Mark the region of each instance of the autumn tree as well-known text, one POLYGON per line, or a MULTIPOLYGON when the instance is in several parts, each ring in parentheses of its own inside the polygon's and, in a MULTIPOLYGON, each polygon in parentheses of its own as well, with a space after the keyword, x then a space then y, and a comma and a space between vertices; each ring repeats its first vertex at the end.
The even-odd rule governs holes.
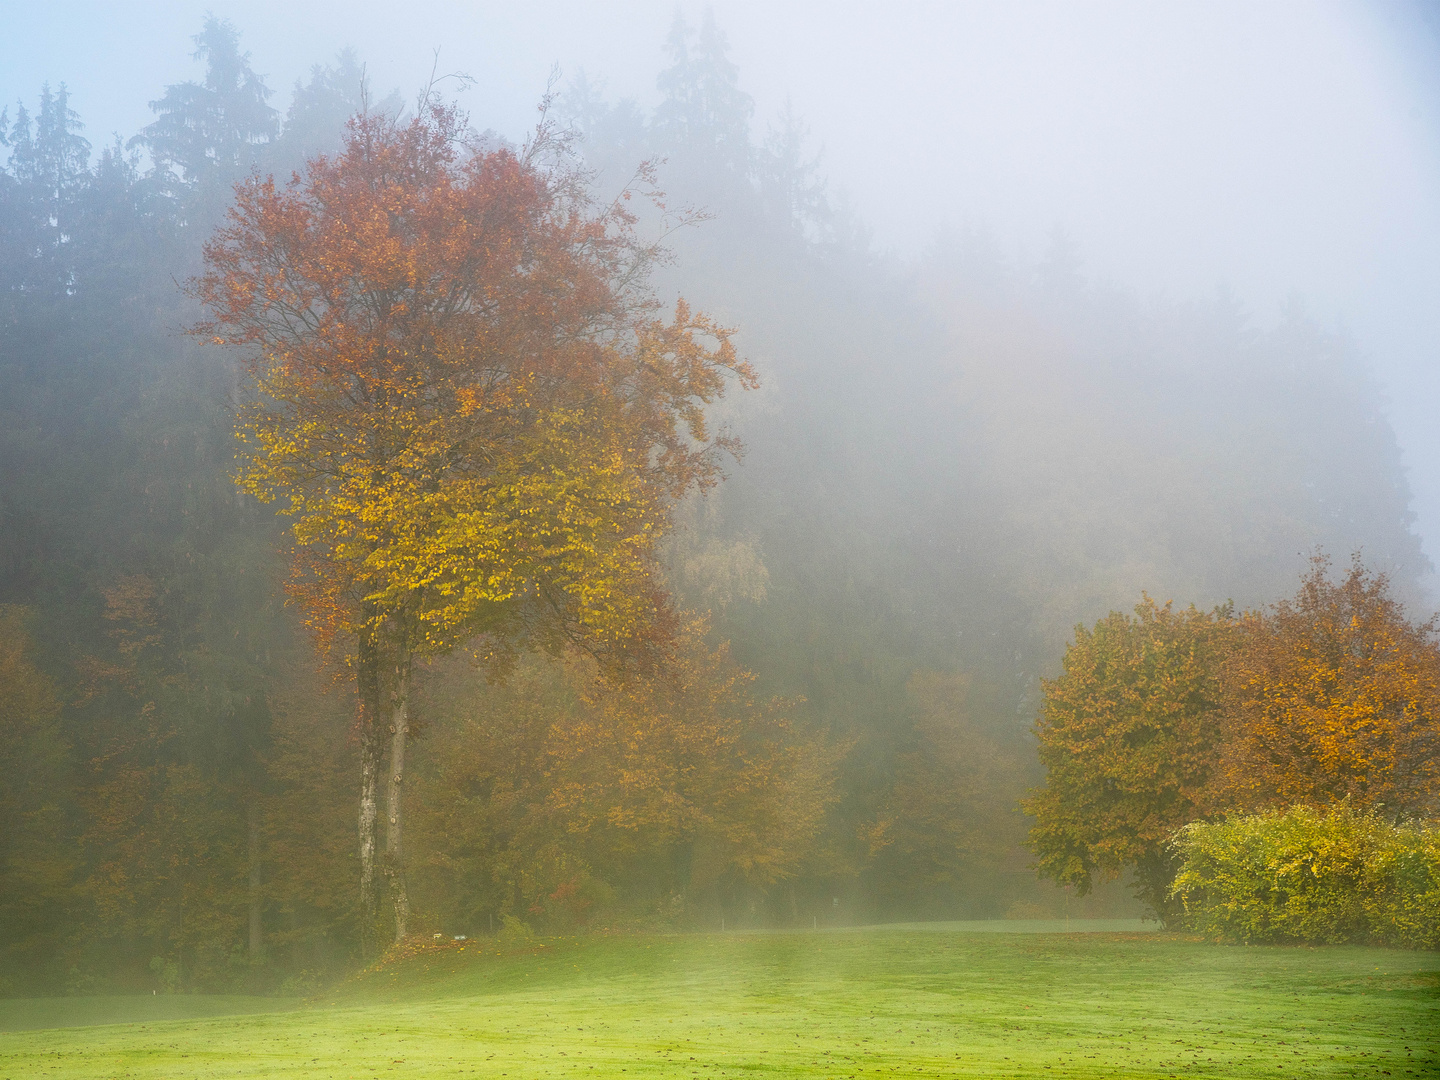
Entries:
POLYGON ((559 660, 529 657, 518 677, 498 693, 478 694, 468 684, 476 675, 443 672, 426 682, 425 713, 440 729, 428 743, 422 781, 428 794, 421 816, 422 878, 430 908, 457 930, 484 924, 487 914, 512 913, 565 927, 603 907, 612 913, 680 917, 718 908, 747 919, 766 896, 801 872, 834 796, 835 763, 842 751, 793 716, 795 702, 755 695, 753 675, 734 663, 727 646, 707 643, 708 621, 686 616, 665 649, 664 659, 639 676, 617 681, 586 654, 571 652, 559 660))
POLYGON ((373 926, 378 907, 376 824, 382 730, 390 734, 385 859, 397 937, 405 935, 408 909, 402 854, 401 788, 409 727, 407 697, 413 663, 474 640, 496 665, 522 647, 580 645, 610 657, 642 645, 664 621, 665 601, 652 574, 653 550, 675 499, 718 478, 717 450, 730 445, 708 429, 703 409, 734 379, 754 379, 723 328, 679 302, 671 319, 660 319, 645 282, 656 251, 638 242, 625 200, 599 208, 545 123, 523 151, 468 149, 461 116, 430 97, 407 122, 371 114, 352 119, 340 153, 311 160, 304 176, 284 185, 257 176, 238 186, 235 207, 206 249, 206 269, 194 289, 212 314, 198 332, 244 350, 252 394, 239 410, 240 487, 263 500, 278 499, 293 522, 297 590, 321 636, 349 647, 361 703, 360 857, 364 926, 373 926))
POLYGON ((1043 683, 1044 699, 1036 731, 1047 782, 1023 804, 1036 820, 1029 839, 1041 873, 1084 894, 1096 880, 1113 880, 1128 868, 1136 870, 1137 895, 1163 915, 1173 869, 1166 845, 1174 830, 1200 816, 1221 740, 1221 662, 1233 632, 1233 621, 1225 608, 1209 613, 1158 605, 1146 596, 1132 617, 1114 611, 1089 630, 1079 626, 1064 656, 1062 675, 1043 683))
POLYGON ((694 618, 680 629, 676 648, 654 675, 617 685, 591 674, 581 713, 552 734, 552 774, 561 779, 547 799, 550 810, 574 833, 591 836, 604 847, 623 850, 637 842, 670 856, 663 875, 673 879, 675 854, 688 870, 676 884, 684 891, 718 893, 723 904, 793 877, 819 828, 832 795, 835 750, 787 715, 795 704, 781 699, 755 700, 752 674, 732 662, 728 645, 706 645, 707 622, 694 618))
MULTIPOLYGON (((150 872, 203 831, 206 844, 240 829, 239 860, 245 861, 244 816, 261 779, 255 752, 263 741, 268 658, 287 650, 276 616, 272 514, 237 500, 228 473, 234 450, 223 402, 228 374, 171 332, 188 314, 174 282, 199 253, 200 241, 133 154, 114 144, 93 158, 62 88, 40 95, 39 110, 6 126, 12 154, 0 180, 0 341, 7 395, 0 405, 0 603, 25 606, 34 664, 52 679, 61 706, 45 736, 60 739, 71 766, 66 786, 54 786, 42 771, 27 773, 21 786, 50 791, 63 832, 53 837, 54 855, 70 869, 64 906, 51 897, 38 903, 55 928, 46 964, 34 950, 25 964, 48 992, 82 988, 88 978, 143 972, 150 958, 205 936, 205 949, 229 960, 236 908, 243 924, 246 893, 172 905, 152 892, 168 875, 150 872), (154 586, 160 640, 137 667, 118 654, 111 599, 142 579, 154 586), (152 826, 164 796, 186 829, 152 826), (154 778, 147 788, 128 787, 121 776, 154 778)), ((202 865, 207 890, 232 870, 212 849, 202 865)))
POLYGON ((1301 803, 1321 807, 1345 801, 1357 809, 1375 808, 1391 815, 1440 813, 1440 644, 1435 617, 1421 624, 1409 621, 1385 574, 1368 571, 1357 557, 1339 581, 1331 580, 1329 560, 1317 555, 1294 598, 1243 619, 1241 642, 1227 668, 1227 736, 1222 768, 1210 801, 1219 809, 1278 809, 1301 803))
POLYGON ((880 887, 891 896, 909 891, 937 899, 960 892, 967 883, 992 877, 1006 855, 1024 837, 1012 794, 1018 784, 1020 770, 1014 756, 982 727, 970 676, 918 670, 907 687, 914 717, 913 733, 896 760, 894 787, 868 835, 884 884, 880 887))

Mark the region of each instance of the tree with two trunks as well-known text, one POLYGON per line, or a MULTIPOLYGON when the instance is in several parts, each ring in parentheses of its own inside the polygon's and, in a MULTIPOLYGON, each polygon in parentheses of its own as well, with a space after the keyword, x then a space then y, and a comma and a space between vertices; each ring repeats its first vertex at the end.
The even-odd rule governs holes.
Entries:
POLYGON ((607 206, 597 205, 554 128, 543 121, 521 151, 469 146, 463 116, 429 94, 408 120, 363 113, 352 119, 340 152, 315 159, 287 185, 256 175, 240 184, 227 222, 207 244, 205 269, 192 288, 209 313, 196 332, 243 350, 250 391, 237 415, 239 487, 292 517, 293 589, 322 643, 344 650, 358 689, 360 887, 364 935, 371 948, 380 914, 380 877, 387 878, 397 940, 406 936, 409 907, 402 846, 402 791, 412 671, 427 658, 467 645, 498 673, 519 650, 581 648, 616 665, 654 654, 673 623, 654 569, 655 550, 676 499, 719 480, 719 452, 738 449, 706 424, 705 408, 733 382, 753 386, 754 371, 735 354, 729 330, 680 302, 663 317, 647 283, 658 249, 639 240, 628 194, 607 206), (389 735, 385 849, 378 853, 379 785, 389 735))

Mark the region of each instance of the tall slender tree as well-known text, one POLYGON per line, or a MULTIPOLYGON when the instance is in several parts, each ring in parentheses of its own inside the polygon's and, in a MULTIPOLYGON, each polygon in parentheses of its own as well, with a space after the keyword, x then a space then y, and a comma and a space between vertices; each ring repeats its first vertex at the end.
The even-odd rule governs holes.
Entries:
POLYGON ((752 156, 749 127, 754 110, 753 99, 739 87, 738 68, 728 57, 728 39, 707 10, 692 45, 692 30, 678 11, 666 42, 673 62, 656 80, 663 97, 652 122, 663 146, 681 153, 690 166, 709 173, 718 169, 733 179, 747 176, 752 156))
POLYGON ((257 152, 279 134, 279 113, 267 103, 272 92, 251 66, 249 54, 241 51, 239 31, 228 21, 209 14, 195 40, 194 59, 207 62, 204 81, 170 84, 160 98, 149 103, 158 118, 130 142, 148 148, 159 170, 180 191, 207 199, 217 196, 254 163, 257 152))

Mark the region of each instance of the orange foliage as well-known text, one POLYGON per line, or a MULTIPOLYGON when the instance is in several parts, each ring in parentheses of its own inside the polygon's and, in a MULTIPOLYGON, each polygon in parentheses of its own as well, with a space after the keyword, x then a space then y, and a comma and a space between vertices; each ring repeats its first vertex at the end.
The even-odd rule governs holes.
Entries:
POLYGON ((22 963, 33 963, 58 946, 57 915, 76 905, 71 887, 76 861, 72 844, 67 843, 66 801, 71 753, 60 727, 61 706, 55 687, 34 662, 34 647, 27 629, 29 611, 0 604, 0 776, 0 818, 5 824, 0 833, 0 966, 9 973, 22 963))
POLYGON ((282 498, 298 547, 312 552, 295 584, 321 632, 376 633, 407 654, 434 653, 485 632, 501 643, 570 637, 611 645, 644 636, 658 605, 650 577, 651 551, 675 496, 718 479, 715 450, 729 444, 708 432, 703 410, 733 376, 749 384, 754 374, 735 355, 726 330, 680 303, 670 320, 657 319, 643 282, 653 252, 636 243, 624 204, 596 212, 575 173, 540 165, 553 146, 543 129, 527 152, 463 153, 461 119, 433 101, 407 124, 372 115, 355 118, 340 154, 315 160, 286 187, 258 177, 240 186, 230 222, 206 247, 206 271, 194 286, 212 316, 199 330, 220 343, 243 346, 256 395, 242 409, 240 485, 262 499, 282 498))
POLYGON ((693 620, 681 628, 678 646, 664 665, 648 677, 612 686, 592 672, 582 687, 582 708, 552 724, 549 772, 555 784, 547 801, 572 834, 612 845, 630 836, 662 848, 684 841, 696 845, 691 884, 699 888, 726 877, 761 888, 794 875, 831 802, 836 749, 794 728, 780 699, 757 703, 749 690, 755 676, 733 664, 727 645, 706 647, 704 620, 693 620))
POLYGON ((1408 623, 1383 574, 1370 574, 1357 560, 1339 583, 1329 581, 1327 559, 1317 558, 1295 598, 1243 620, 1243 640, 1227 668, 1227 735, 1222 769, 1208 801, 1213 808, 1254 810, 1304 804, 1321 806, 1346 801, 1358 808, 1377 806, 1394 813, 1440 813, 1440 652, 1434 619, 1418 626, 1408 623))
POLYGON ((868 837, 873 855, 884 851, 882 865, 896 868, 928 886, 951 886, 982 873, 993 873, 1020 836, 1012 799, 1018 780, 1017 764, 977 722, 972 712, 970 678, 962 675, 917 670, 906 688, 916 719, 913 743, 898 756, 894 792, 868 837))
POLYGON ((726 648, 706 645, 703 620, 682 621, 663 661, 623 683, 608 679, 592 658, 574 652, 556 662, 531 656, 506 686, 478 689, 474 671, 450 665, 428 684, 432 709, 441 714, 455 710, 465 719, 436 731, 420 781, 427 796, 416 833, 420 848, 420 893, 454 925, 466 925, 486 910, 541 914, 554 926, 580 921, 597 905, 609 906, 620 888, 619 909, 657 911, 673 916, 709 897, 764 889, 801 872, 835 795, 835 766, 847 747, 832 745, 788 716, 789 701, 755 698, 752 675, 737 667, 726 648))

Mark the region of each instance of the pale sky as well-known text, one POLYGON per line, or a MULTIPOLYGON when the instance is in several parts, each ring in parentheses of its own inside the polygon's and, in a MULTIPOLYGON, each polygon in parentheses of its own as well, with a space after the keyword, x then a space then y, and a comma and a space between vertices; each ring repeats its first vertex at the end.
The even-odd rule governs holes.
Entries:
MULTIPOLYGON (((1433 0, 1362 4, 1330 0, 1164 3, 1117 0, 843 3, 719 0, 712 5, 763 127, 790 100, 824 150, 824 170, 874 230, 877 244, 905 257, 925 247, 940 224, 986 227, 1021 265, 1038 258, 1046 235, 1058 224, 1079 244, 1089 275, 1146 293, 1202 300, 1223 283, 1240 296, 1263 326, 1295 295, 1326 323, 1346 327, 1371 359, 1389 394, 1430 556, 1440 564, 1440 175, 1440 5, 1433 0)), ((41 82, 67 83, 93 144, 132 134, 152 118, 146 106, 167 84, 201 76, 190 39, 208 10, 233 21, 283 111, 295 80, 348 44, 357 48, 380 92, 396 86, 410 96, 427 77, 438 46, 441 71, 463 70, 477 81, 463 99, 477 125, 518 137, 526 131, 552 65, 604 81, 610 95, 652 104, 674 3, 638 0, 592 3, 292 1, 6 2, 0 46, 0 101, 33 103, 41 82)), ((684 4, 693 22, 704 9, 684 4)))

